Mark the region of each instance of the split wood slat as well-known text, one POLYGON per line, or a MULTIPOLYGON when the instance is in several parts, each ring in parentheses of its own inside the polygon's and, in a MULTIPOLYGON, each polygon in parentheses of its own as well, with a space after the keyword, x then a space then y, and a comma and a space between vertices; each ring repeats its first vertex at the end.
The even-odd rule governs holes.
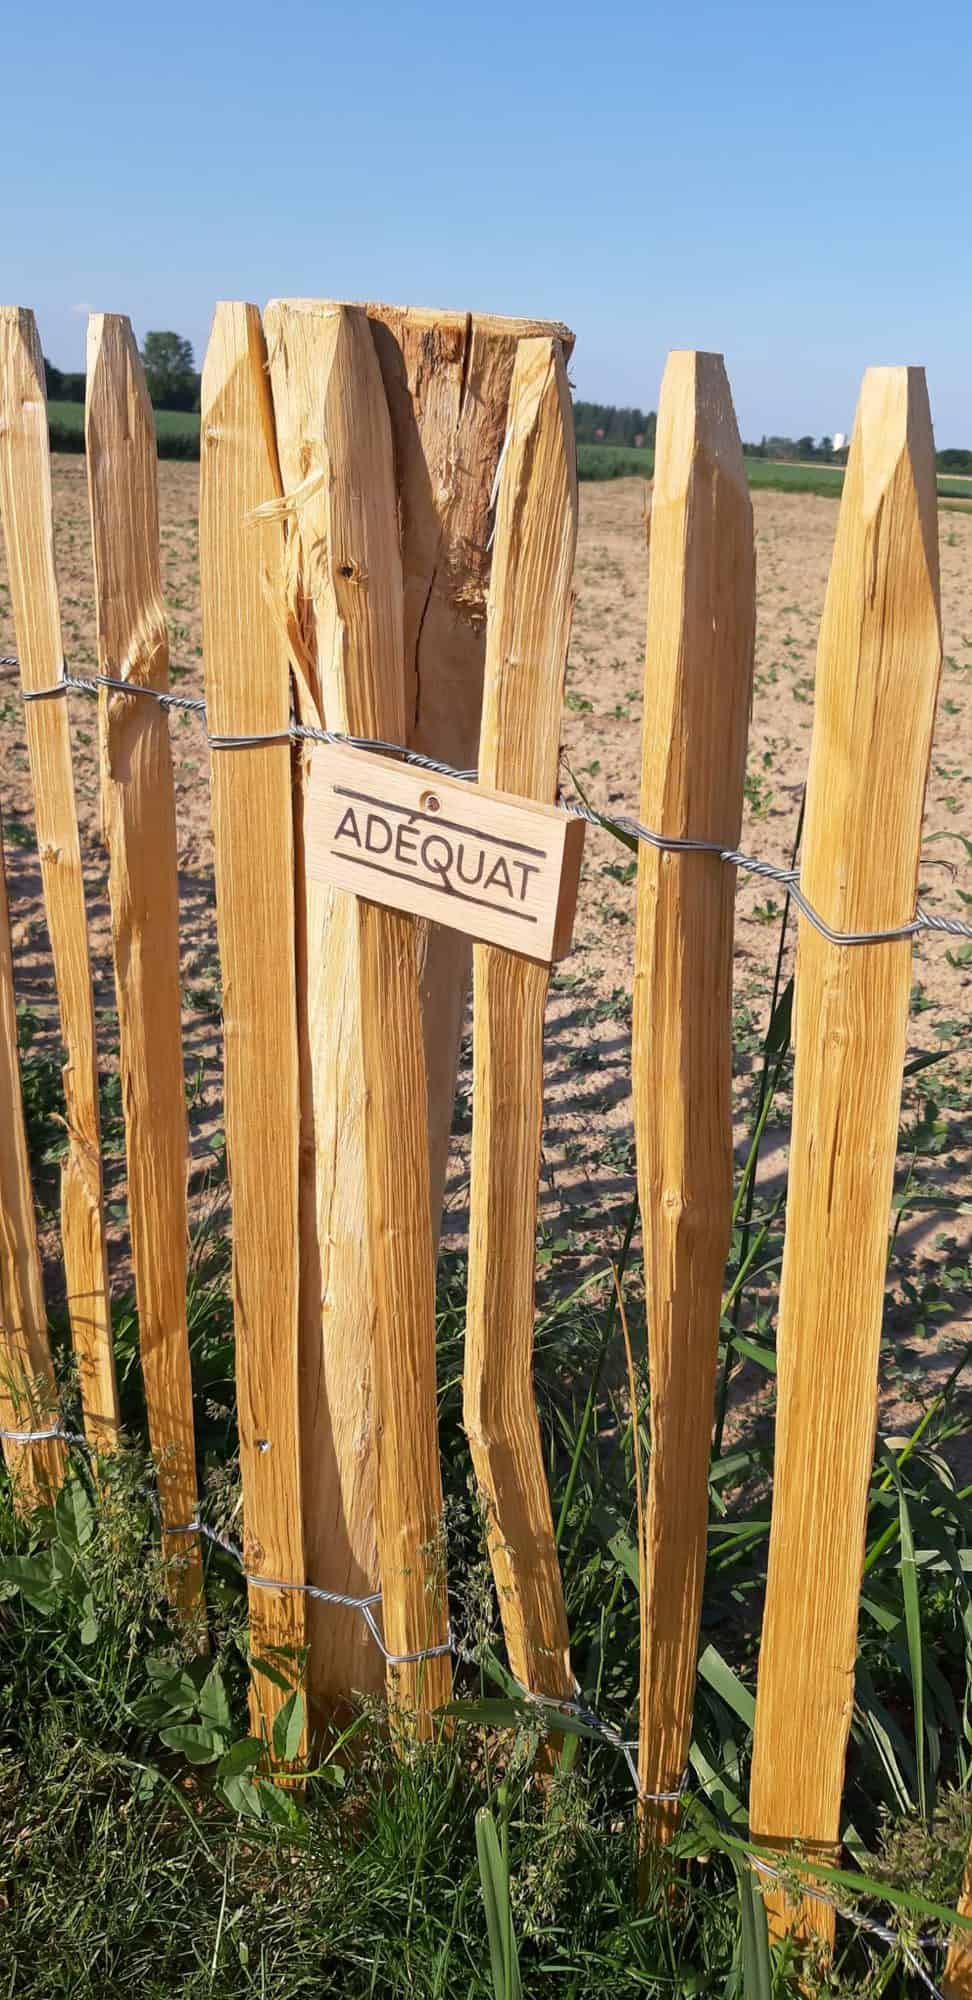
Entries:
MULTIPOLYGON (((2 841, 0 834, 0 1426, 10 1430, 46 1428, 57 1420, 57 1394, 49 1340, 22 1100, 8 900, 2 841)), ((63 1480, 67 1463, 64 1443, 52 1440, 24 1446, 5 1439, 3 1453, 18 1508, 26 1510, 54 1497, 63 1480)))
MULTIPOLYGON (((225 1116, 232 1203, 234 1302, 245 1568, 302 1587, 306 1580, 301 1512, 298 1401, 299 1244, 298 1239, 299 1080, 296 1018, 291 751, 286 741, 211 753, 218 933, 224 993, 225 1116)), ((260 315, 254 305, 222 303, 217 306, 202 376, 200 542, 205 681, 210 731, 215 734, 272 734, 289 728, 289 668, 282 622, 282 538, 279 522, 254 520, 254 510, 279 497, 279 472, 260 315)), ((254 1656, 305 1645, 305 1598, 300 1591, 249 1586, 251 1644, 254 1656)), ((285 1694, 257 1670, 250 1685, 253 1726, 269 1729, 285 1694)))
MULTIPOLYGON (((488 1545, 512 1674, 531 1693, 569 1699, 575 1691, 562 1586, 533 1383, 536 1223, 543 1101, 543 1033, 550 968, 492 944, 474 946, 474 1112, 472 1138, 469 1269, 464 1380, 464 1423, 485 1508, 488 1545)), ((551 803, 556 795, 566 664, 572 611, 577 499, 573 420, 562 349, 557 341, 534 339, 519 344, 512 377, 507 437, 499 488, 488 616, 479 773, 483 783, 551 803)))
MULTIPOLYGON (((379 1587, 372 1359, 374 1308, 368 1255, 359 925, 354 900, 308 874, 305 861, 304 797, 310 765, 309 750, 298 763, 295 838, 297 934, 297 999, 301 1056, 300 1363, 304 1528, 308 1577, 319 1587, 358 1596, 376 1593, 379 1587)), ((324 399, 338 326, 337 309, 303 301, 271 301, 264 313, 283 489, 287 499, 287 589, 296 667, 294 681, 297 712, 308 725, 348 728, 343 682, 326 650, 331 590, 326 544, 328 518, 324 399)), ((307 1605, 308 1692, 315 1724, 342 1718, 351 1692, 378 1698, 385 1686, 384 1664, 359 1611, 312 1600, 307 1605)))
MULTIPOLYGON (((392 423, 399 499, 404 591, 406 729, 409 746, 462 769, 475 765, 480 729, 495 476, 506 431, 513 365, 521 340, 537 337, 559 338, 568 361, 574 336, 559 323, 369 303, 368 308, 392 423)), ((417 925, 429 1102, 429 1140, 433 1228, 438 1236, 452 1123, 460 1045, 470 981, 471 955, 469 940, 436 924, 417 925)))
MULTIPOLYGON (((441 1546, 442 1508, 436 1405, 434 1268, 429 1193, 426 1085, 413 920, 403 914, 333 891, 333 911, 344 899, 357 925, 356 957, 340 930, 324 947, 342 953, 341 978, 355 968, 360 984, 360 1057, 363 1089, 368 1291, 372 1309, 378 1539, 384 1637, 392 1654, 408 1654, 446 1643, 448 1628, 441 1546)), ((390 424, 371 329, 362 310, 279 304, 267 315, 278 423, 292 450, 295 434, 285 410, 292 395, 304 439, 304 489, 294 502, 308 653, 316 663, 316 699, 329 727, 402 743, 405 730, 401 565, 390 424)), ((389 1667, 388 1693, 403 1710, 418 1713, 421 1729, 451 1690, 451 1660, 443 1655, 389 1667)))
MULTIPOLYGON (((943 2000, 969 2000, 972 1995, 972 1929, 956 1930, 951 1935, 942 1982, 943 2000)), ((958 1914, 972 1922, 972 1851, 966 1863, 958 1906, 958 1914)))
MULTIPOLYGON (((301 1403, 304 1432, 305 1529, 309 1575, 320 1584, 359 1595, 378 1588, 371 1366, 371 1324, 364 1230, 366 1210, 357 920, 346 899, 304 877, 298 812, 298 990, 303 1054, 301 1403)), ((369 304, 367 309, 392 422, 403 568, 406 738, 409 744, 465 769, 476 761, 481 708, 492 491, 506 424, 510 381, 518 340, 528 334, 557 331, 542 324, 369 304)), ((325 707, 314 632, 322 543, 314 525, 324 505, 311 489, 320 467, 320 384, 329 340, 328 319, 338 301, 272 300, 265 315, 284 489, 295 503, 288 543, 292 617, 303 670, 294 678, 301 719, 319 726, 325 707)), ((421 921, 417 926, 428 1090, 431 1213, 438 1232, 454 1103, 460 1037, 468 989, 469 939, 421 921)), ((383 1684, 383 1669, 358 1613, 309 1603, 309 1693, 325 1712, 354 1689, 375 1695, 383 1684)), ((342 714, 343 692, 331 685, 328 721, 342 714)))
MULTIPOLYGON (((198 1537, 165 1532, 196 1517, 197 1490, 186 1300, 188 1241, 187 1189, 188 1139, 182 1047, 175 800, 168 718, 159 705, 102 689, 99 699, 103 826, 109 855, 109 886, 128 1173, 128 1197, 141 1359, 150 1442, 157 1471, 164 1551, 171 1560, 172 1593, 184 1610, 198 1614, 203 1639, 201 1550, 198 1537)), ((161 691, 169 681, 168 635, 161 588, 155 426, 140 357, 128 319, 94 313, 88 323, 85 440, 92 539, 99 672, 161 691)))
MULTIPOLYGON (((911 939, 852 948, 831 944, 801 918, 795 993, 795 1072, 787 1222, 779 1311, 775 1477, 756 1715, 750 1815, 754 1837, 783 1846, 795 1840, 813 1857, 831 1862, 837 1850, 846 1746, 852 1712, 863 1541, 877 1415, 877 1375, 891 1200, 911 982, 911 939)), ((835 930, 870 930, 906 924, 914 914, 922 818, 941 658, 935 460, 924 372, 878 368, 864 376, 848 463, 820 637, 801 882, 805 895, 835 930)), ((792 1903, 778 1889, 766 1894, 774 1928, 834 1937, 833 1910, 809 1896, 792 1903)))
MULTIPOLYGON (((67 700, 63 697, 25 703, 24 716, 33 788, 39 854, 66 1062, 63 1072, 68 1143, 61 1176, 61 1224, 68 1307, 86 1435, 93 1448, 106 1451, 117 1443, 120 1418, 111 1335, 101 1162, 96 1036, 84 890, 74 788, 67 700)), ((63 653, 54 556, 51 476, 43 357, 33 313, 23 308, 0 307, 0 508, 4 523, 12 607, 22 686, 26 691, 49 688, 62 677, 63 653)))
MULTIPOLYGON (((662 852, 642 843, 638 859, 633 1025, 633 1098, 648 1319, 651 1448, 642 1557, 639 1776, 643 1794, 677 1793, 690 1743, 708 1519, 708 1476, 722 1291, 731 1231, 732 1179, 731 1056, 735 872, 710 854, 662 852)), ((641 798, 641 819, 666 834, 737 845, 740 836, 753 669, 755 598, 752 506, 723 357, 684 350, 668 358, 660 397, 651 522, 641 798)), ((642 1835, 666 1842, 677 1828, 678 1801, 644 1800, 642 1835)))

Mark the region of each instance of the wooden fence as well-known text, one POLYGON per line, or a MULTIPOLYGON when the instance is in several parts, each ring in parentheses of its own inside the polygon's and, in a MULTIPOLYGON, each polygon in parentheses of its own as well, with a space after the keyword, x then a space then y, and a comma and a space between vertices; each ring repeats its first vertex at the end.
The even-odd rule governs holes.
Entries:
MULTIPOLYGON (((244 1546, 254 1652, 304 1646, 312 1728, 381 1687, 426 1730, 451 1687, 435 1375, 434 1250, 471 957, 468 937, 322 881, 309 832, 317 747, 299 726, 410 746, 522 800, 555 803, 576 525, 576 483, 563 327, 304 301, 218 306, 202 378, 200 556, 224 1043, 244 1546)), ((708 1516, 707 1483, 720 1312, 732 1208, 731 1057, 734 866, 742 812, 756 616, 752 514, 729 388, 718 356, 673 354, 662 385, 651 528, 641 818, 664 842, 639 848, 634 984, 633 1095, 650 1332, 651 1452, 642 1553, 641 1804, 646 1840, 671 1838, 691 1734, 708 1516)), ((756 1709, 750 1827, 766 1844, 835 1858, 852 1695, 886 1250, 910 982, 911 936, 847 947, 801 916, 796 984, 796 1064, 768 1587, 756 1709)), ((90 322, 86 437, 97 618, 101 769, 141 1362, 173 1595, 205 1644, 186 1304, 188 1142, 181 1036, 174 785, 166 709, 128 689, 168 690, 152 416, 129 322, 99 315, 90 322)), ((832 932, 892 931, 911 922, 941 649, 933 438, 922 372, 879 368, 864 377, 820 638, 801 890, 832 932)), ((574 1691, 565 1608, 532 1384, 535 1239, 548 964, 483 939, 473 954, 474 1110, 464 1408, 512 1674, 531 1693, 564 1700, 574 1691)), ((43 363, 32 315, 0 310, 0 495, 62 1041, 68 1130, 61 1189, 64 1267, 85 1432, 100 1453, 120 1434, 109 1312, 93 1002, 55 568, 43 363)), ((23 1431, 58 1429, 20 1093, 7 893, 0 898, 0 1411, 8 1466, 26 1503, 58 1486, 67 1464, 62 1440, 17 1441, 23 1431)), ((833 1934, 833 1909, 770 1890, 775 1924, 833 1934)), ((253 1725, 268 1732, 282 1695, 261 1675, 252 1686, 253 1725)), ((972 1994, 972 1960, 954 1946, 949 1991, 972 1994)))

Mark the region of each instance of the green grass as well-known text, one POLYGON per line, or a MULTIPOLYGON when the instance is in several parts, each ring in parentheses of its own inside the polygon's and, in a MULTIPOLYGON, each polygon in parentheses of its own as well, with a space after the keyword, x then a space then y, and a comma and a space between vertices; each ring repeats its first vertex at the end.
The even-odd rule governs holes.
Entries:
MULTIPOLYGON (((199 455, 199 431, 200 419, 198 413, 158 410, 154 413, 160 457, 197 459, 199 455)), ((77 453, 84 451, 84 406, 70 401, 52 400, 48 406, 52 450, 77 453)))
MULTIPOLYGON (((808 463, 775 462, 751 457, 744 460, 751 488, 810 493, 827 497, 839 497, 843 483, 842 468, 808 463)), ((649 479, 653 476, 653 454, 650 450, 585 443, 577 447, 578 476, 582 480, 599 480, 637 476, 649 479)), ((941 475, 938 479, 939 498, 972 500, 972 481, 941 475)))
MULTIPOLYGON (((753 1699, 767 1549, 771 1448, 758 1424, 724 1449, 721 1416, 738 1371, 771 1381, 784 1206, 757 1186, 763 1133, 787 1112, 791 1085, 790 1000, 780 961, 763 1043, 739 1020, 753 1142, 739 1180, 726 1290, 691 1783, 673 1859, 675 1887, 661 1869, 643 1908, 636 1897, 632 1791, 623 1761, 609 1746, 573 1733, 560 1743, 549 1795, 532 1777, 543 1719, 516 1700, 508 1678, 460 1416, 466 1273, 462 1257, 441 1259, 438 1304, 440 1415, 453 1620, 464 1658, 456 1681, 461 1708, 435 1742, 396 1756, 381 1712, 360 1712, 349 1744, 323 1743, 300 1791, 279 1793, 262 1776, 261 1746, 248 1737, 246 1603, 236 1567, 216 1551, 206 1560, 212 1654, 201 1661, 167 1612, 148 1462, 138 1445, 92 1483, 83 1464, 53 1513, 22 1521, 0 1492, 0 1823, 5 1839, 4 1965, 17 2000, 293 1999, 332 1994, 360 2000, 597 2000, 714 1994, 741 2000, 805 1993, 906 2000, 917 1991, 901 1951, 841 1921, 834 1967, 819 1975, 790 1948, 771 1956, 745 1861, 753 1699)), ((882 1444, 871 1480, 858 1663, 845 1800, 846 1877, 834 1892, 842 1908, 939 1935, 955 1899, 969 1831, 972 1490, 955 1485, 948 1452, 963 1427, 956 1370, 909 1435, 882 1444)), ((634 1433, 610 1262, 619 1269, 635 1355, 645 1354, 644 1300, 631 1189, 607 1226, 597 1218, 602 1262, 592 1284, 572 1238, 540 1239, 536 1381, 577 1673, 586 1702, 631 1734, 639 1660, 634 1433)), ((929 1196, 928 1163, 954 1146, 970 1100, 960 1055, 948 1046, 906 1078, 899 1188, 888 1276, 888 1322, 913 1344, 969 1282, 968 1264, 946 1243, 928 1271, 897 1249, 897 1226, 929 1196)), ((237 1532, 238 1480, 226 1228, 215 1221, 195 1246, 189 1320, 198 1440, 208 1518, 237 1532)), ((63 1139, 59 1076, 24 1014, 22 1038, 31 1157, 45 1187, 63 1139)), ((134 1301, 114 1313, 127 1431, 145 1437, 134 1301)), ((296 1684, 300 1662, 276 1662, 296 1684)))

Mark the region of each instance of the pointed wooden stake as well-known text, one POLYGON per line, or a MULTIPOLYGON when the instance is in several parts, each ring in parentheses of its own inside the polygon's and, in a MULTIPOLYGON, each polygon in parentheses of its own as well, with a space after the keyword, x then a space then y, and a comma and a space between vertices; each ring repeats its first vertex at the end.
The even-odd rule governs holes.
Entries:
MULTIPOLYGON (((67 696, 25 703, 24 715, 33 786, 39 852, 66 1061, 64 1080, 68 1143, 61 1179, 62 1238, 69 1313, 87 1438, 95 1449, 106 1450, 118 1441, 119 1409, 111 1337, 101 1167, 96 1038, 83 879, 74 789, 67 696)), ((3 517, 21 681, 25 691, 46 689, 60 681, 64 664, 54 556, 49 444, 43 357, 33 314, 24 308, 0 307, 0 511, 3 517)))
MULTIPOLYGON (((534 1286, 537 1200, 543 1100, 543 1032, 549 968, 489 944, 474 947, 474 1107, 464 1399, 464 1420, 487 1519, 487 1535, 511 1670, 523 1687, 535 1693, 566 1699, 574 1693, 566 1615, 533 1387, 534 1286)), ((573 422, 562 349, 557 341, 531 338, 518 347, 512 378, 508 427, 498 500, 487 636, 479 778, 485 785, 552 804, 556 796, 565 671, 572 609, 577 507, 573 422)))
MULTIPOLYGON (((218 928, 224 994, 225 1116, 232 1199, 234 1309, 246 1568, 258 1574, 300 1586, 306 1582, 301 1512, 298 1412, 298 1189, 299 1089, 295 986, 291 750, 288 740, 213 752, 211 760, 218 928)), ((288 657, 283 627, 282 534, 279 522, 254 519, 254 510, 279 497, 279 473, 261 320, 256 306, 224 302, 217 306, 202 378, 200 537, 205 679, 210 732, 228 735, 287 732, 290 716, 288 657)), ((302 1649, 305 1636, 305 1598, 301 1593, 251 1585, 249 1603, 252 1653, 302 1649)), ((268 1729, 285 1695, 257 1669, 250 1689, 254 1726, 268 1729)))
MULTIPOLYGON (((0 1426, 7 1430, 44 1429, 58 1421, 56 1386, 49 1341, 22 1101, 8 903, 2 841, 0 835, 0 1426)), ((54 1441, 22 1446, 6 1440, 2 1448, 18 1508, 27 1509, 53 1497, 65 1476, 66 1456, 64 1444, 54 1441)))
MULTIPOLYGON (((330 1118, 357 1060, 361 1062, 366 1195, 367 1277, 374 1318, 373 1364, 377 1421, 377 1513, 384 1635, 389 1651, 402 1656, 445 1644, 447 1625, 441 1545, 441 1494, 436 1415, 434 1274, 429 1195, 426 1088, 413 919, 339 892, 331 892, 327 932, 317 939, 327 978, 347 993, 346 1034, 340 1049, 331 1039, 330 1074, 316 1066, 314 1112, 330 1118), (349 912, 357 937, 348 937, 349 912)), ((402 588, 391 430, 371 330, 361 310, 279 301, 266 313, 278 421, 292 469, 302 465, 302 486, 293 493, 291 584, 303 612, 307 667, 303 694, 331 727, 394 742, 405 741, 402 588)), ((348 1424, 354 1408, 369 1422, 365 1341, 350 1349, 346 1326, 336 1321, 327 1357, 325 1386, 330 1425, 348 1424), (358 1378, 352 1403, 341 1405, 341 1387, 358 1378)), ((395 1701, 424 1718, 449 1695, 452 1664, 445 1653, 391 1667, 388 1687, 395 1701)), ((315 943, 309 902, 308 972, 315 943)))
MULTIPOLYGON (((639 851, 633 1031, 633 1095, 645 1261, 651 1393, 651 1453, 643 1550, 640 1777, 645 1835, 670 1840, 678 1822, 677 1794, 689 1751, 708 1518, 708 1473, 721 1299, 730 1236, 732 1191, 731 1050, 734 872, 714 855, 658 851, 644 844, 639 851)), ((721 356, 687 351, 670 355, 661 392, 652 505, 641 807, 644 822, 670 836, 739 843, 752 682, 755 611, 752 511, 730 390, 721 356)))
MULTIPOLYGON (((776 1451, 767 1592, 759 1670, 751 1801, 753 1836, 782 1845, 797 1840, 814 1856, 829 1862, 837 1850, 847 1737, 852 1713, 863 1536, 876 1421, 877 1370, 912 962, 911 939, 852 948, 831 944, 801 918, 795 994, 795 1073, 787 1225, 779 1310, 776 1451)), ((801 883, 806 895, 832 929, 856 931, 905 925, 914 914, 922 817, 941 656, 934 445, 923 371, 880 368, 864 377, 848 464, 820 638, 801 883)), ((791 1905, 778 1891, 767 1897, 775 1926, 834 1936, 833 1912, 817 1899, 791 1905)))
MULTIPOLYGON (((196 1518, 197 1500, 192 1395, 186 1311, 188 1138, 182 1055, 175 802, 168 719, 156 703, 103 690, 100 697, 103 821, 110 862, 109 886, 128 1166, 129 1207, 141 1357, 150 1440, 157 1468, 164 1548, 172 1561, 172 1591, 185 1611, 196 1614, 204 1638, 199 1537, 166 1534, 167 1528, 196 1518)), ((168 640, 160 577, 155 426, 140 359, 128 319, 95 314, 88 325, 85 439, 92 535, 99 672, 157 690, 168 687, 168 640)))

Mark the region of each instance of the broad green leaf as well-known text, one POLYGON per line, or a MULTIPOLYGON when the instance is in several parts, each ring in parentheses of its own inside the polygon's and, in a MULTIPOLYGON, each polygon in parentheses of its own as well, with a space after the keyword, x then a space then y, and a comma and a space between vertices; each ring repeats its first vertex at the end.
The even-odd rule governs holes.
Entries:
POLYGON ((700 1657, 697 1670, 747 1726, 752 1727, 755 1719, 755 1699, 714 1646, 710 1644, 700 1657))
POLYGON ((199 1711, 201 1718, 219 1730, 228 1734, 232 1727, 232 1722, 229 1704, 224 1685, 218 1668, 214 1666, 207 1675, 199 1695, 199 1711))
POLYGON ((299 1690, 295 1690, 281 1707, 274 1718, 272 1735, 274 1754, 280 1762, 292 1762, 299 1753, 304 1730, 305 1708, 303 1697, 299 1690))
POLYGON ((202 1765, 216 1761, 222 1754, 225 1748, 225 1739, 208 1725, 180 1724, 161 1731, 161 1740, 170 1748, 183 1756, 193 1765, 202 1765))
POLYGON ((220 1759, 218 1774, 220 1780, 239 1776, 253 1769, 259 1764, 265 1753, 264 1746, 257 1738, 248 1737, 231 1744, 220 1759))
POLYGON ((0 1565, 0 1578, 12 1584, 32 1607, 42 1612, 50 1610, 57 1601, 54 1568, 50 1556, 38 1557, 23 1557, 9 1556, 0 1565))

